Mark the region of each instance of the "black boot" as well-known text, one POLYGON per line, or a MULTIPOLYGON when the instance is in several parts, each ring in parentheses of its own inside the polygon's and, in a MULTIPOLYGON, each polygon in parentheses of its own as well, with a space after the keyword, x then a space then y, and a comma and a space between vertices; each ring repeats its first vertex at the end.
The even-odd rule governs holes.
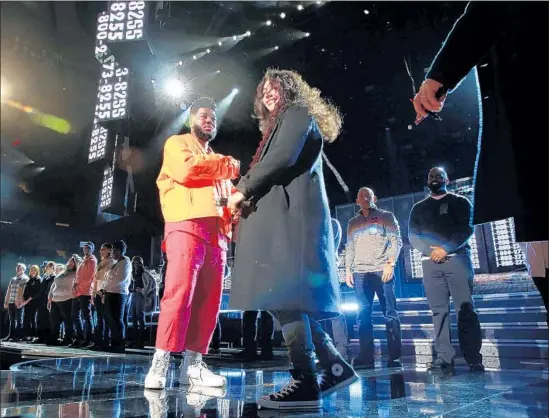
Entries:
POLYGON ((272 360, 274 359, 274 355, 272 346, 268 346, 261 349, 261 352, 259 356, 259 359, 265 361, 272 360))
POLYGON ((258 356, 256 348, 245 348, 245 349, 235 354, 234 355, 235 358, 242 361, 246 362, 250 362, 258 360, 258 356))
POLYGON ((260 397, 257 402, 259 408, 283 410, 319 410, 322 406, 322 402, 320 388, 314 373, 306 373, 295 370, 290 370, 292 377, 291 381, 279 391, 272 394, 260 397))

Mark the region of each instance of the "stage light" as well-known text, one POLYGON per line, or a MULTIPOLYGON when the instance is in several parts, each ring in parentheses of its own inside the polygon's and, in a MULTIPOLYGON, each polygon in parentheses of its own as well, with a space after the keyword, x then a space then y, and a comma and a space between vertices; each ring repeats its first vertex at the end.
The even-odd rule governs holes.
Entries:
POLYGON ((237 36, 235 34, 233 37, 234 42, 235 41, 237 40, 237 36))
POLYGON ((307 32, 306 34, 305 32, 305 37, 309 37, 310 35, 311 34, 307 32))
POLYGON ((281 14, 280 12, 280 18, 283 19, 287 16, 286 15, 283 11, 281 14))
POLYGON ((302 11, 304 7, 300 4, 297 6, 297 10, 302 11))
POLYGON ((364 14, 368 15, 369 13, 369 11, 368 10, 364 10, 364 14))
POLYGON ((273 23, 272 22, 271 20, 267 20, 266 23, 267 26, 269 26, 273 23))
POLYGON ((233 88, 232 93, 234 95, 238 94, 239 92, 238 88, 233 88))
POLYGON ((155 84, 155 79, 151 79, 150 83, 151 81, 151 84, 155 84))
POLYGON ((222 71, 218 70, 217 69, 216 74, 218 74, 222 71))
POLYGON ((220 40, 218 43, 219 46, 222 46, 222 42, 220 40))
POLYGON ((184 63, 180 60, 178 63, 179 66, 182 66, 183 64, 184 63))
POLYGON ((1 98, 8 97, 10 93, 10 89, 9 86, 3 77, 1 80, 0 91, 1 98))
POLYGON ((193 55, 193 60, 196 60, 197 58, 197 56, 195 55, 193 55))
POLYGON ((207 54, 208 52, 208 54, 212 51, 208 48, 206 51, 207 54))
POLYGON ((321 5, 322 3, 322 1, 316 1, 317 6, 318 5, 321 5))
POLYGON ((248 31, 244 34, 247 36, 251 36, 251 31, 248 31))
POLYGON ((186 89, 184 83, 181 81, 177 79, 173 78, 167 80, 164 87, 167 93, 171 96, 175 98, 177 98, 181 97, 184 93, 186 89))
POLYGON ((277 50, 279 49, 279 46, 275 46, 274 49, 277 50))

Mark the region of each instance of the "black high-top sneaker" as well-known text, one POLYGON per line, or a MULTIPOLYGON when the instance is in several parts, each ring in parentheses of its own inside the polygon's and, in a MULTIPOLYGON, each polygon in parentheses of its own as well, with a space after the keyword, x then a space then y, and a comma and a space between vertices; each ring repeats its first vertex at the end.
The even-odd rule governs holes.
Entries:
POLYGON ((315 374, 311 373, 305 373, 294 370, 290 370, 292 377, 291 381, 279 391, 272 394, 260 397, 257 402, 259 408, 283 410, 319 410, 322 406, 322 402, 320 390, 315 374))
POLYGON ((351 366, 347 363, 343 361, 332 363, 328 369, 323 369, 322 372, 319 384, 322 396, 327 396, 336 391, 351 384, 359 379, 359 377, 351 366))

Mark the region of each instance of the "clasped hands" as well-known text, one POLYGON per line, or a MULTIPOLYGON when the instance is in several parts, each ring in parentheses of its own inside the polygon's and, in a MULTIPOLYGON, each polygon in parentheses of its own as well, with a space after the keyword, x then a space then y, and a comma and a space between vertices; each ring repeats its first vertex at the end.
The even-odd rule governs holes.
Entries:
POLYGON ((245 197, 241 192, 237 191, 231 195, 228 199, 227 206, 233 215, 234 217, 236 213, 240 213, 242 204, 245 199, 245 197))
POLYGON ((432 261, 438 264, 446 262, 448 257, 448 253, 441 247, 435 246, 431 246, 429 247, 433 250, 429 256, 432 261))

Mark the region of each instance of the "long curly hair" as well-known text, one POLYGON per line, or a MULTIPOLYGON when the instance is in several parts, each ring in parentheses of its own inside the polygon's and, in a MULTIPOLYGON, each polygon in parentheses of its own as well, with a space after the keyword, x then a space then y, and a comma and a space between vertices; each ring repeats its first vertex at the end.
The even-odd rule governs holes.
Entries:
POLYGON ((254 103, 254 116, 259 122, 259 127, 262 137, 252 161, 251 166, 256 164, 271 133, 274 128, 281 113, 288 108, 295 105, 306 107, 318 126, 321 135, 324 141, 331 143, 336 140, 340 133, 343 121, 339 109, 327 99, 321 97, 320 90, 310 86, 297 72, 290 70, 283 70, 268 68, 262 80, 257 87, 254 103), (281 99, 273 111, 269 112, 262 102, 264 85, 267 81, 279 92, 281 99))

